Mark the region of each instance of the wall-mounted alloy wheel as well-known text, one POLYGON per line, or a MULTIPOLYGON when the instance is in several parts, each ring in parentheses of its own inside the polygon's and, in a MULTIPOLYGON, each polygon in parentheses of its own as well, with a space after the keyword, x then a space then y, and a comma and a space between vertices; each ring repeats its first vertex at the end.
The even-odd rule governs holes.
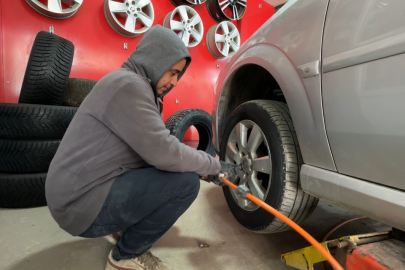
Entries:
POLYGON ((50 18, 57 19, 66 19, 71 17, 76 14, 83 2, 83 0, 48 0, 46 5, 45 5, 38 0, 25 0, 34 10, 43 15, 50 18))
POLYGON ((239 50, 240 44, 240 35, 238 30, 235 25, 228 21, 225 21, 217 25, 213 25, 209 30, 206 37, 207 46, 209 50, 213 56, 220 59, 222 58, 229 57, 233 55, 239 50))
POLYGON ((215 21, 220 22, 228 20, 240 20, 245 13, 247 5, 247 0, 207 0, 207 7, 208 11, 211 16, 215 21))
POLYGON ((184 44, 188 47, 195 47, 200 43, 203 38, 204 29, 202 20, 198 13, 192 8, 188 6, 183 5, 176 8, 171 12, 168 13, 165 18, 163 24, 165 27, 169 28, 175 32, 182 40, 184 44))
POLYGON ((154 11, 153 6, 150 0, 122 0, 118 1, 110 0, 106 0, 104 4, 104 10, 105 16, 108 22, 113 29, 118 33, 124 36, 129 37, 135 37, 146 32, 152 26, 154 19, 154 11))
POLYGON ((170 0, 171 3, 175 6, 186 5, 194 7, 196 5, 203 4, 207 1, 205 0, 170 0))

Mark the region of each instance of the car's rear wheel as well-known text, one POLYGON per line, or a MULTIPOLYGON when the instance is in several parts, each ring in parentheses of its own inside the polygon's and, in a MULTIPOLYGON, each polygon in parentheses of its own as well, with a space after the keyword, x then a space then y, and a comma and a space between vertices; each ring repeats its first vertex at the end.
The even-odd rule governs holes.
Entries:
MULTIPOLYGON (((302 191, 299 180, 299 175, 302 159, 297 139, 288 108, 285 103, 263 100, 257 100, 243 103, 232 113, 228 121, 221 141, 220 158, 230 163, 242 164, 243 170, 238 173, 237 184, 246 186, 252 194, 264 201, 294 221, 300 223, 311 214, 319 200, 302 191)), ((239 197, 235 192, 227 187, 224 187, 224 194, 231 211, 237 220, 248 229, 261 233, 272 233, 284 231, 289 228, 286 224, 247 199, 239 197)))

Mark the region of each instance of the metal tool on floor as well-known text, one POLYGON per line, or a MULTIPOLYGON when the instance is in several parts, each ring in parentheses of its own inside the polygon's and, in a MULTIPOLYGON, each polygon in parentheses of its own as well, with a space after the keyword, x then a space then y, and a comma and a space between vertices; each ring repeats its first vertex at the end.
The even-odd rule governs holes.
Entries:
MULTIPOLYGON (((346 270, 389 270, 394 269, 396 270, 405 269, 405 259, 403 258, 405 253, 405 244, 399 240, 394 238, 391 232, 378 232, 359 235, 346 236, 338 239, 322 242, 321 244, 329 253, 333 254, 337 261, 344 266, 346 270)), ((288 265, 297 269, 306 270, 312 270, 314 264, 325 261, 325 258, 316 250, 311 246, 302 249, 287 253, 282 255, 282 260, 288 265)))

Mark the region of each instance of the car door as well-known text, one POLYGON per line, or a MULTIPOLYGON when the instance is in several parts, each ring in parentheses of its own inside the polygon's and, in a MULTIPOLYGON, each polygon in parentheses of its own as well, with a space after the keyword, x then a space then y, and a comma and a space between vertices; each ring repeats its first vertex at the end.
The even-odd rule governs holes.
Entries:
POLYGON ((324 115, 327 133, 331 149, 338 172, 347 175, 400 189, 405 189, 405 33, 405 0, 330 0, 325 25, 322 58, 322 88, 324 115))

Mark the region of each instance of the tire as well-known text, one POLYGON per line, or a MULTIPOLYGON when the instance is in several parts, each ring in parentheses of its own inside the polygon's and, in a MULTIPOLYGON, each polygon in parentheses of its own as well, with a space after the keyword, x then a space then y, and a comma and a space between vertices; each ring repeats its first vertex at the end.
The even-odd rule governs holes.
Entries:
MULTIPOLYGON (((262 179, 258 183, 267 189, 263 197, 265 202, 299 224, 307 218, 313 211, 318 203, 318 199, 304 192, 301 187, 299 178, 300 168, 303 162, 295 131, 288 108, 285 103, 264 100, 248 101, 239 106, 231 115, 227 122, 220 146, 220 160, 230 160, 230 155, 226 154, 228 143, 232 146, 232 140, 239 140, 229 136, 234 133, 234 127, 242 121, 247 124, 255 124, 261 129, 261 133, 246 132, 246 138, 250 138, 250 134, 261 134, 262 141, 256 151, 262 151, 264 157, 269 150, 266 156, 270 156, 267 174, 259 171, 260 167, 267 166, 262 164, 256 171, 257 177, 262 179)), ((273 233, 288 230, 289 226, 263 209, 253 204, 243 207, 238 203, 234 194, 227 186, 223 188, 226 200, 231 211, 235 217, 243 226, 252 231, 260 233, 273 233)), ((253 162, 248 169, 255 170, 253 162)))
POLYGON ((43 105, 27 104, 8 104, 0 103, 0 138, 11 139, 62 139, 62 138, 66 131, 78 108, 68 107, 43 105))
POLYGON ((206 112, 202 110, 198 109, 184 109, 176 112, 167 119, 166 124, 166 128, 170 130, 170 134, 174 136, 182 143, 185 134, 188 129, 193 126, 197 129, 199 136, 199 143, 197 149, 204 151, 209 154, 215 157, 216 156, 215 149, 212 144, 212 133, 211 116, 206 112))
POLYGON ((6 140, 0 139, 0 173, 43 173, 47 172, 50 164, 56 152, 60 142, 59 140, 49 141, 12 140, 6 140))
POLYGON ((47 204, 45 196, 45 187, 46 173, 42 174, 20 174, 22 175, 16 174, 17 175, 9 174, 0 174, 0 207, 5 208, 22 208, 44 206, 47 204))
POLYGON ((33 45, 27 66, 20 94, 19 103, 54 105, 62 105, 63 100, 67 89, 68 80, 70 73, 73 60, 74 51, 74 47, 73 43, 63 38, 41 30, 37 35, 33 45))
POLYGON ((72 106, 79 107, 85 98, 90 92, 93 88, 97 82, 98 81, 92 80, 75 78, 71 78, 68 82, 67 92, 66 93, 63 104, 68 106, 72 106))

